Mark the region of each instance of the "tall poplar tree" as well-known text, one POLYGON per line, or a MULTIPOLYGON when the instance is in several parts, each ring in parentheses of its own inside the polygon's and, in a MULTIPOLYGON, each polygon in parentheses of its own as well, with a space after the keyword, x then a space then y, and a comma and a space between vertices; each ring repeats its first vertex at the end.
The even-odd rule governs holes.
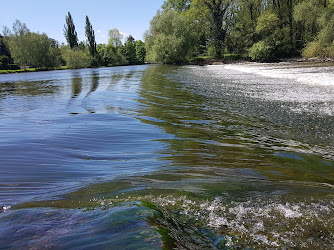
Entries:
POLYGON ((96 44, 94 31, 91 24, 89 19, 87 15, 86 18, 86 20, 85 33, 88 40, 90 53, 94 58, 96 54, 97 53, 96 48, 96 44))
POLYGON ((64 35, 67 41, 70 46, 70 48, 73 48, 78 46, 78 42, 77 33, 75 30, 75 26, 71 15, 69 11, 68 14, 66 17, 66 23, 64 26, 64 35))

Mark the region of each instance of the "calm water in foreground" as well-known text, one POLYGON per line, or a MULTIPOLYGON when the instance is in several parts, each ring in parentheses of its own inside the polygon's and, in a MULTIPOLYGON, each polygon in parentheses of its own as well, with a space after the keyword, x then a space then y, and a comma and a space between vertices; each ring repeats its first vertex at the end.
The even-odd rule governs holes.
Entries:
POLYGON ((138 66, 0 75, 0 249, 147 249, 176 248, 191 249, 266 248, 285 247, 330 249, 334 243, 334 64, 245 64, 210 66, 138 66))

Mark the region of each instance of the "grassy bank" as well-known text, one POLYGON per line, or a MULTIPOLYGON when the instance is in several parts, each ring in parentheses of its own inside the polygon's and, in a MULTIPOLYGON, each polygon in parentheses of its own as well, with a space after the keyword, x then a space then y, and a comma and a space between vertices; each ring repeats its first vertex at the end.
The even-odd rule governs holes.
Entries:
POLYGON ((60 66, 62 67, 52 68, 41 68, 43 69, 37 68, 39 69, 35 68, 20 69, 16 70, 0 70, 0 74, 7 74, 16 73, 33 72, 44 71, 57 70, 61 70, 68 69, 68 67, 66 66, 60 66))

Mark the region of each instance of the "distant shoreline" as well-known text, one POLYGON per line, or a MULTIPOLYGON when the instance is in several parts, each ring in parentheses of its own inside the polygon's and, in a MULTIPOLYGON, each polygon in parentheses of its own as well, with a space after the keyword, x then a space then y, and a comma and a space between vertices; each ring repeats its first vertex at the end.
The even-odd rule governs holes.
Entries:
MULTIPOLYGON (((61 66, 63 67, 56 68, 42 69, 30 68, 14 70, 0 70, 0 75, 3 74, 11 74, 22 73, 37 72, 50 71, 59 70, 76 69, 74 68, 69 68, 66 66, 61 66)), ((127 66, 131 66, 146 65, 144 64, 136 64, 132 65, 128 64, 130 65, 121 65, 107 66, 108 67, 112 67, 127 66)), ((79 69, 85 69, 92 68, 93 70, 93 67, 88 67, 86 68, 76 68, 79 69)), ((100 66, 102 67, 96 67, 99 68, 106 68, 106 66, 100 66)))
MULTIPOLYGON (((200 62, 190 62, 183 64, 186 65, 196 65, 200 66, 213 65, 224 65, 228 64, 247 63, 285 63, 283 62, 290 63, 334 63, 334 59, 330 58, 305 58, 299 57, 301 58, 286 58, 276 59, 265 61, 257 61, 242 59, 235 60, 217 59, 206 59, 200 62)), ((59 68, 41 69, 31 68, 15 70, 0 70, 0 75, 3 74, 13 74, 20 73, 37 72, 48 71, 59 70, 63 70, 70 69, 66 66, 63 66, 59 68)), ((121 66, 137 66, 135 65, 118 65, 121 66)), ((144 65, 142 64, 137 64, 140 65, 144 65)), ((109 66, 112 67, 116 67, 114 66, 109 66)), ((100 68, 104 68, 102 67, 97 67, 100 68)))

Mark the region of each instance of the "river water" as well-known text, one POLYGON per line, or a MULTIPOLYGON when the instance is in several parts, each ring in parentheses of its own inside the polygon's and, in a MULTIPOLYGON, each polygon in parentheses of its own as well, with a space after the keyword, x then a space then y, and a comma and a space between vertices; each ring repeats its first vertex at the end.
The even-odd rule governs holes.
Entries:
POLYGON ((334 65, 323 63, 294 63, 262 64, 243 64, 204 66, 175 66, 153 65, 73 70, 0 75, 0 249, 144 249, 178 248, 187 249, 262 248, 332 248, 334 242, 334 65))

